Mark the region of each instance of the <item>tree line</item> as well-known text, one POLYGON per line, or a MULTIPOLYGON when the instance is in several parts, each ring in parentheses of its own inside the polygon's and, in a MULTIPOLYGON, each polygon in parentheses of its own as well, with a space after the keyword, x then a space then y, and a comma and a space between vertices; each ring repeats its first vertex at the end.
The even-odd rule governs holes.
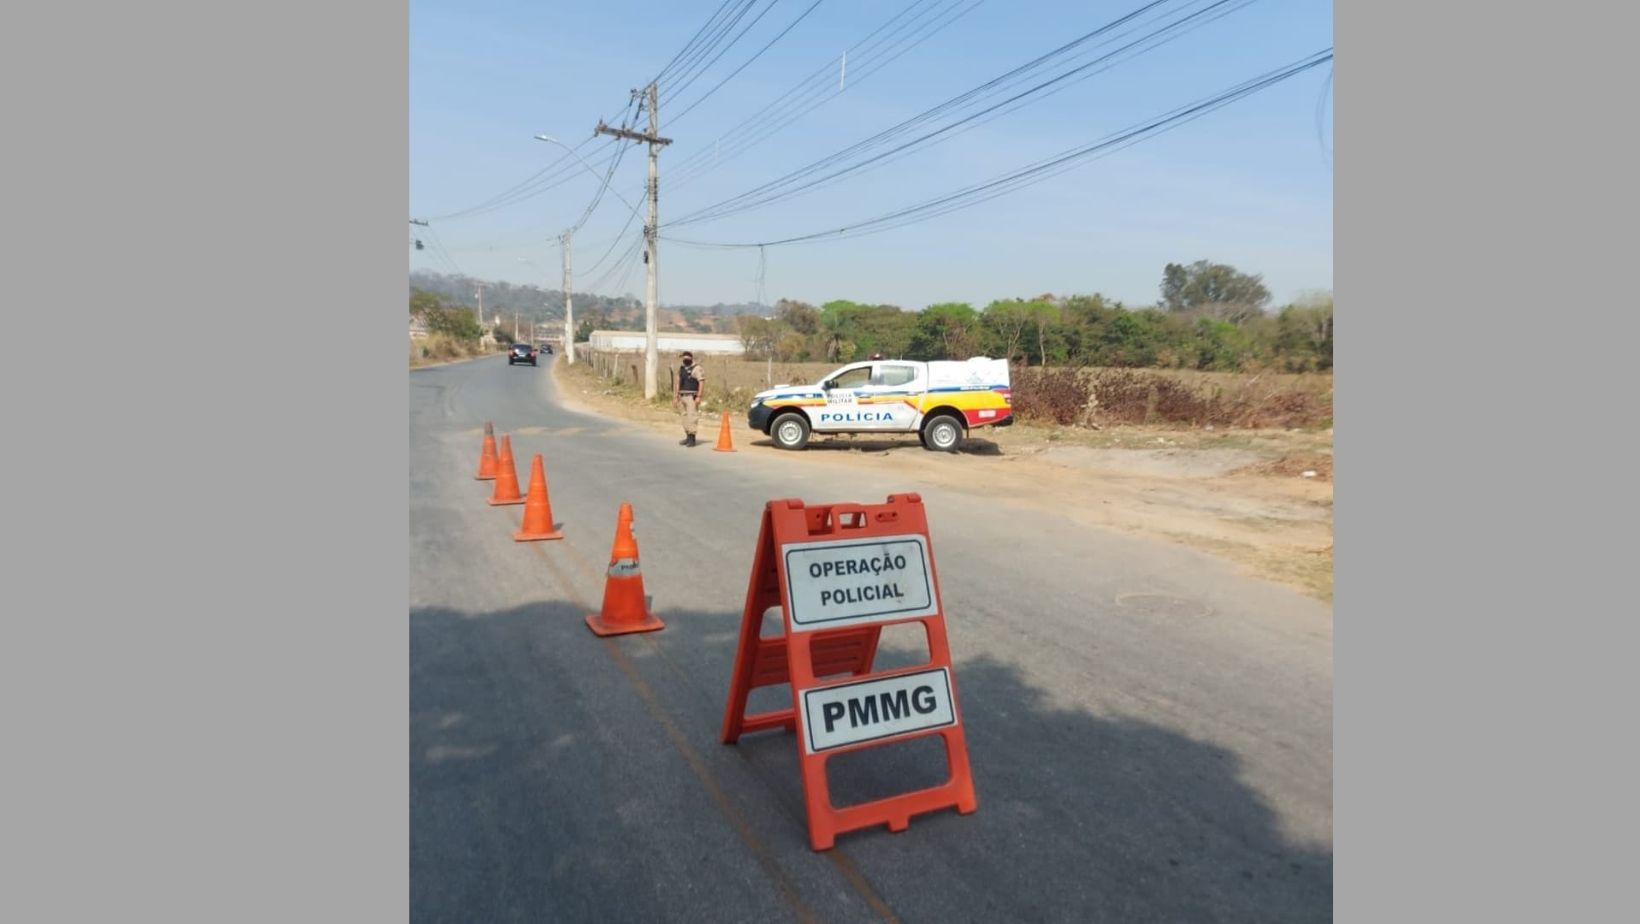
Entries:
MULTIPOLYGON (((487 281, 464 276, 452 276, 418 269, 410 274, 410 287, 413 293, 419 291, 435 296, 443 303, 452 307, 464 307, 470 314, 478 302, 477 291, 479 284, 483 286, 483 307, 487 323, 499 314, 510 321, 516 314, 521 322, 562 322, 564 315, 564 297, 562 291, 529 285, 518 285, 502 281, 487 281)), ((575 293, 575 313, 594 312, 614 314, 635 309, 641 311, 643 303, 631 298, 614 298, 584 293, 575 293)))
POLYGON ((1157 304, 1134 309, 1098 294, 998 300, 979 308, 960 302, 935 304, 913 313, 891 305, 835 300, 817 306, 791 299, 780 300, 772 317, 740 316, 736 326, 749 358, 788 361, 852 361, 880 353, 887 357, 928 360, 991 356, 1039 366, 1153 367, 1229 371, 1268 369, 1293 372, 1328 371, 1332 366, 1332 297, 1323 293, 1270 310, 1271 295, 1259 276, 1203 260, 1187 265, 1169 263, 1164 269, 1157 304))
MULTIPOLYGON (((446 306, 464 306, 469 313, 477 303, 477 287, 483 284, 483 301, 486 324, 499 314, 509 323, 516 315, 522 323, 563 323, 565 298, 561 290, 442 274, 426 270, 415 270, 410 275, 410 289, 435 296, 446 306)), ((645 307, 641 300, 631 297, 611 297, 578 291, 573 297, 578 329, 644 330, 645 307)), ((733 333, 735 316, 746 313, 768 314, 768 306, 743 303, 712 305, 667 305, 663 310, 684 328, 702 333, 733 333)))

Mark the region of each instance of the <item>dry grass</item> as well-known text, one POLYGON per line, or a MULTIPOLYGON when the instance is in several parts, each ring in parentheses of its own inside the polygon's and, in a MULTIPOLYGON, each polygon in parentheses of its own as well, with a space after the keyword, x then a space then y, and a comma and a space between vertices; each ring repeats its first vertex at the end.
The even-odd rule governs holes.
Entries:
MULTIPOLYGON (((1080 371, 1093 384, 1129 376, 1148 387, 1154 381, 1172 382, 1183 389, 1172 393, 1219 397, 1220 402, 1266 406, 1287 396, 1303 396, 1315 405, 1322 405, 1332 415, 1332 373, 1200 373, 1191 369, 1120 369, 1088 368, 1080 371)), ((727 356, 702 355, 697 358, 709 381, 707 397, 742 394, 748 402, 755 393, 776 385, 815 382, 843 363, 777 363, 727 356)), ((606 376, 628 384, 643 377, 643 352, 598 351, 589 363, 606 376)), ((676 373, 678 356, 661 356, 661 391, 671 394, 671 373, 676 373)), ((1153 409, 1152 423, 1169 422, 1164 414, 1158 417, 1153 409)))
POLYGON ((1332 379, 1330 374, 1216 373, 1172 370, 1090 369, 1082 373, 1091 384, 1095 403, 1091 417, 1102 424, 1173 424, 1249 428, 1330 427, 1332 423, 1332 379))
MULTIPOLYGON (((813 383, 842 363, 772 363, 704 354, 696 358, 705 380, 706 397, 702 407, 703 412, 718 413, 724 410, 743 412, 750 404, 753 395, 774 385, 813 383)), ((600 372, 617 393, 627 397, 640 396, 644 358, 641 352, 598 351, 589 355, 586 365, 600 372)), ((661 355, 658 373, 658 404, 670 405, 673 379, 679 364, 677 357, 661 355)))
MULTIPOLYGON (((1231 373, 1149 369, 1141 370, 1093 368, 1079 371, 1091 383, 1129 383, 1137 395, 1095 394, 1095 407, 1081 419, 1094 425, 1056 426, 1052 421, 1021 418, 1021 426, 1039 426, 1082 444, 1108 445, 1133 431, 1176 432, 1185 443, 1205 441, 1219 447, 1265 434, 1297 430, 1325 436, 1315 444, 1331 447, 1332 375, 1326 374, 1231 373)), ((707 380, 704 412, 744 412, 755 393, 775 385, 815 383, 842 363, 768 363, 721 356, 703 356, 697 360, 707 380)), ((642 352, 598 352, 574 368, 599 372, 603 390, 623 399, 641 401, 642 352)), ((661 357, 656 407, 669 407, 677 357, 661 357)), ((1016 380, 1016 398, 1021 390, 1016 380)))
MULTIPOLYGON (((1252 429, 1325 428, 1331 427, 1333 382, 1331 374, 1232 373, 1177 370, 1089 368, 1079 373, 1093 387, 1095 407, 1081 418, 1102 425, 1121 424, 1252 429)), ((773 385, 815 383, 842 363, 771 363, 704 354, 698 360, 707 380, 705 411, 744 410, 755 393, 773 385)), ((589 365, 620 386, 641 382, 643 356, 641 352, 600 352, 591 354, 589 365)), ((658 391, 668 403, 678 358, 662 356, 658 391)), ((1016 369, 1016 392, 1021 392, 1024 376, 1041 377, 1041 370, 1033 368, 1022 374, 1016 369)), ((1078 415, 1056 415, 1068 419, 1078 415)))
POLYGON ((410 367, 431 365, 484 355, 495 351, 481 349, 477 343, 460 341, 443 334, 434 333, 423 339, 409 341, 408 354, 410 367))

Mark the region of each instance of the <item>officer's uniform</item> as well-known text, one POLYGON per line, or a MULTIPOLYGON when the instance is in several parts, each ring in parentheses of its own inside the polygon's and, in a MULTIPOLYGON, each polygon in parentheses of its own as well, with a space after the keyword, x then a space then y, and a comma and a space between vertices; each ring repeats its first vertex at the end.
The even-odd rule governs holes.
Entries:
POLYGON ((682 408, 683 425, 687 440, 692 443, 695 436, 699 417, 699 395, 700 383, 704 379, 698 362, 688 367, 680 366, 678 372, 678 393, 682 408))

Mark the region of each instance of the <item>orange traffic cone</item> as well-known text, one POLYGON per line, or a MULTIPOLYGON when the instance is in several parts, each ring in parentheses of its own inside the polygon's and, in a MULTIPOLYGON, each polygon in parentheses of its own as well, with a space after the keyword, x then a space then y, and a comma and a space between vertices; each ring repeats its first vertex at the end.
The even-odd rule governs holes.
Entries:
POLYGON ((496 476, 496 467, 497 461, 496 446, 493 434, 493 426, 490 422, 486 422, 480 461, 475 478, 479 480, 493 480, 496 476))
POLYGON ((516 468, 511 449, 510 435, 504 434, 501 439, 501 449, 496 465, 495 490, 487 502, 491 505, 512 505, 525 503, 525 499, 519 491, 516 468))
POLYGON ((585 616, 588 626, 598 637, 664 629, 664 624, 647 607, 640 567, 638 548, 631 529, 632 513, 630 504, 623 503, 620 508, 601 612, 585 616))
POLYGON ((735 451, 732 443, 729 412, 725 410, 722 414, 719 435, 714 451, 731 452, 735 451))
POLYGON ((539 453, 534 455, 532 462, 531 478, 526 499, 522 527, 514 535, 515 541, 551 540, 562 539, 564 534, 555 530, 544 470, 543 457, 539 453))

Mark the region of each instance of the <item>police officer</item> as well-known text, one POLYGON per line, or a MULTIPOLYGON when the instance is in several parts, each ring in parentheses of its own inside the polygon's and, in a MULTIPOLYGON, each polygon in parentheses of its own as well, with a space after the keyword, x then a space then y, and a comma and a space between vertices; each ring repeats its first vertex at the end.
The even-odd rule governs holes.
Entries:
POLYGON ((681 363, 674 385, 674 408, 681 409, 683 426, 686 435, 684 440, 680 441, 680 445, 691 446, 696 445, 696 430, 698 422, 699 403, 703 395, 703 387, 704 377, 700 367, 696 366, 691 352, 685 351, 681 356, 681 363))

